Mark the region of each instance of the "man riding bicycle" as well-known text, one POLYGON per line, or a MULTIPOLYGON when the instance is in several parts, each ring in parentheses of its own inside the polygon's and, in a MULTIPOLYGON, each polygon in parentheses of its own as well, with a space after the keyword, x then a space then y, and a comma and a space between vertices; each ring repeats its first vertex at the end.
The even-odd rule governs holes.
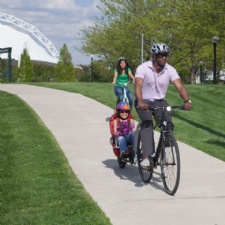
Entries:
MULTIPOLYGON (((166 44, 162 43, 157 43, 152 46, 150 51, 152 55, 152 59, 140 65, 137 69, 135 75, 135 107, 138 114, 142 122, 141 125, 140 136, 142 144, 143 155, 143 159, 150 159, 155 151, 154 140, 153 127, 152 114, 150 110, 147 110, 149 106, 167 106, 168 104, 165 98, 168 87, 171 81, 177 89, 181 97, 184 101, 184 109, 189 110, 192 108, 192 104, 189 99, 188 94, 175 68, 167 63, 167 58, 170 52, 169 48, 166 44)), ((158 126, 161 120, 162 114, 160 109, 154 110, 154 117, 158 126)), ((173 127, 171 115, 168 111, 166 114, 168 131, 172 131, 173 127)))

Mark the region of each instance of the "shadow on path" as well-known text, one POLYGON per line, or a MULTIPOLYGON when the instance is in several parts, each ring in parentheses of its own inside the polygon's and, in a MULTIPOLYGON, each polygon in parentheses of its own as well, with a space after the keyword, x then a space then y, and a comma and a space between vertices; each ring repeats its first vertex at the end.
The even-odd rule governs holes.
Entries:
POLYGON ((127 163, 124 169, 121 169, 118 164, 117 159, 109 159, 102 162, 106 167, 113 170, 115 175, 119 177, 122 180, 128 180, 132 182, 133 182, 136 187, 142 187, 146 185, 151 185, 154 189, 159 190, 165 192, 162 183, 161 177, 161 173, 154 171, 153 176, 150 182, 148 183, 144 183, 140 178, 137 166, 127 163))

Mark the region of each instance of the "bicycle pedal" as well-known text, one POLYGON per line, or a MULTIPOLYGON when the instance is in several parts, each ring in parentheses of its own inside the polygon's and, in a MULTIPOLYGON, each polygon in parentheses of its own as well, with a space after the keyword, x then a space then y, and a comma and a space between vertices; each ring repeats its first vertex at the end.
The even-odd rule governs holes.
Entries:
POLYGON ((146 171, 150 171, 150 168, 152 167, 148 166, 142 166, 142 170, 146 171))
POLYGON ((153 166, 154 164, 154 167, 156 167, 160 164, 158 162, 154 162, 153 166))

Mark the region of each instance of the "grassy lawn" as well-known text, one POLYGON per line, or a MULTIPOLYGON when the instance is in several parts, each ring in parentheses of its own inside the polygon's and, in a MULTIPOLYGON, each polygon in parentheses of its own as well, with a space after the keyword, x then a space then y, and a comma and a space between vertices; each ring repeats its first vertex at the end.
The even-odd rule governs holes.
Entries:
MULTIPOLYGON (((105 225, 110 224, 109 220, 100 209, 85 190, 82 185, 73 173, 57 142, 49 131, 35 113, 21 100, 15 96, 4 92, 0 92, 0 139, 1 161, 1 225, 22 225, 26 224, 39 225, 51 225, 55 224, 78 225, 99 225, 105 225)), ((225 109, 224 105, 225 93, 225 85, 185 85, 193 102, 193 110, 188 112, 186 111, 174 111, 173 119, 175 126, 175 134, 177 139, 213 156, 225 161, 225 109)), ((106 105, 113 109, 115 106, 116 98, 111 84, 93 83, 32 83, 32 85, 38 85, 82 94, 106 105)), ((167 98, 171 105, 181 105, 182 101, 172 84, 169 88, 167 98)), ((134 111, 135 120, 139 120, 135 111, 134 111)), ((130 85, 131 90, 133 91, 133 85, 130 85)))
POLYGON ((68 162, 58 144, 52 135, 35 113, 21 100, 15 96, 0 91, 0 125, 1 175, 1 224, 4 225, 81 225, 95 224, 100 225, 110 224, 109 220, 85 190, 70 168, 68 162))
MULTIPOLYGON (((184 85, 189 92, 189 96, 193 103, 193 110, 188 112, 186 111, 174 111, 174 115, 173 119, 175 126, 175 134, 177 139, 185 143, 211 155, 224 161, 225 161, 225 109, 225 85, 184 85)), ((107 83, 52 83, 33 83, 31 84, 36 85, 63 90, 71 92, 79 93, 96 100, 112 108, 115 107, 116 98, 111 84, 107 83)), ((167 100, 172 105, 181 105, 183 102, 174 86, 171 83, 167 95, 167 100)), ((130 88, 133 93, 134 86, 130 84, 130 88)), ((137 121, 138 117, 134 110, 134 116, 137 121)))

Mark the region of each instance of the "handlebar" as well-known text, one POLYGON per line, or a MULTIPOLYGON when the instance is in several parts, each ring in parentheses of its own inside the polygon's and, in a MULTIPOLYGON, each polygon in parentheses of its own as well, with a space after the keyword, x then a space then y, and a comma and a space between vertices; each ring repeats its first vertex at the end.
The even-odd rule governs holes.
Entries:
POLYGON ((121 85, 121 86, 126 88, 128 86, 129 82, 130 81, 123 83, 117 82, 115 83, 120 85, 121 85))
MULTIPOLYGON (((148 109, 152 111, 157 110, 155 109, 160 109, 164 111, 172 111, 173 109, 177 109, 184 110, 184 107, 182 106, 148 106, 148 109)), ((137 106, 138 109, 141 107, 137 106)))
POLYGON ((172 111, 174 109, 178 109, 182 110, 185 108, 182 106, 156 106, 154 107, 149 107, 150 110, 153 111, 157 109, 161 109, 165 111, 172 111))

